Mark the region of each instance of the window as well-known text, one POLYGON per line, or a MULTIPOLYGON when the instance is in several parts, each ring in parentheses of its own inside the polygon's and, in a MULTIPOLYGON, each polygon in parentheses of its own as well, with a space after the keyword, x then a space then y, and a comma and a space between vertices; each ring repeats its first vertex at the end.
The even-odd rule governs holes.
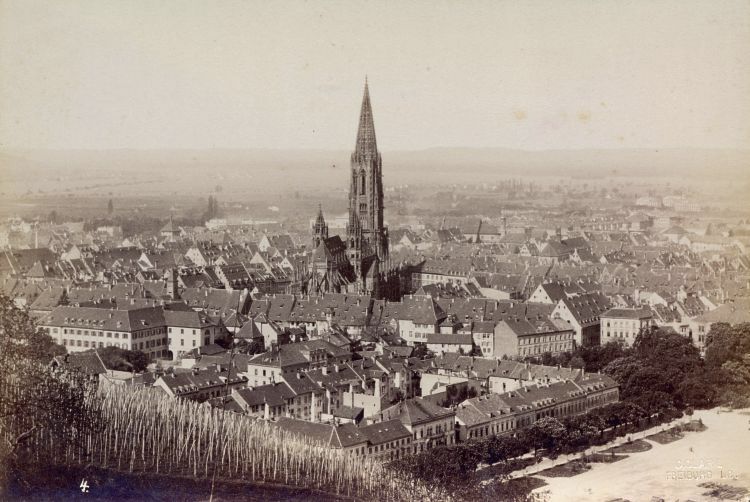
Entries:
POLYGON ((123 339, 127 339, 128 338, 128 334, 127 333, 123 333, 122 336, 123 339))

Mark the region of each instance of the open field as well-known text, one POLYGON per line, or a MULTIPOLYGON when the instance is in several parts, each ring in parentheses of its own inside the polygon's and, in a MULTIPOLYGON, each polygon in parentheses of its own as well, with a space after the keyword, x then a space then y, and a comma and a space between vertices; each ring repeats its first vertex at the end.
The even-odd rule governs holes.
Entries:
POLYGON ((610 464, 594 464, 591 469, 571 477, 546 477, 547 485, 541 491, 549 491, 551 501, 601 501, 621 498, 633 501, 649 500, 653 497, 661 497, 667 500, 717 500, 703 494, 708 490, 698 485, 709 481, 730 486, 750 488, 750 462, 747 455, 750 449, 749 417, 738 412, 723 412, 717 415, 717 410, 702 410, 695 413, 694 419, 700 418, 708 428, 703 432, 686 432, 683 438, 667 444, 654 443, 651 450, 630 454, 626 459, 610 464))

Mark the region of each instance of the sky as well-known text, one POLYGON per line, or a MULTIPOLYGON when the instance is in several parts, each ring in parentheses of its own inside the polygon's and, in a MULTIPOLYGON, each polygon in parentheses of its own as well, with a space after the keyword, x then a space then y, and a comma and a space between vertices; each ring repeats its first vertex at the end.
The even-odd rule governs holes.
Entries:
POLYGON ((638 148, 749 148, 750 139, 750 0, 608 1, 603 0, 499 1, 240 1, 102 0, 79 1, 0 0, 0 149, 171 149, 252 148, 353 149, 364 80, 368 76, 380 151, 415 150, 436 147, 495 147, 528 150, 638 148))

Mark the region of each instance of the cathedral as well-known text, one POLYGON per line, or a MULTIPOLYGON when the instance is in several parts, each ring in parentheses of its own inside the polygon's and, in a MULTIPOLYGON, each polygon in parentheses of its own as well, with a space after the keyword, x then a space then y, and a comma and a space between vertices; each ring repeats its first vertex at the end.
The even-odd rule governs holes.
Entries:
POLYGON ((309 293, 336 292, 347 292, 372 295, 379 298, 393 298, 399 295, 399 269, 390 267, 389 256, 388 231, 383 222, 383 210, 382 161, 377 145, 368 85, 366 80, 361 108, 355 147, 350 162, 349 216, 344 238, 329 235, 322 209, 319 210, 312 232, 312 252, 308 268, 308 276, 305 290, 309 293))

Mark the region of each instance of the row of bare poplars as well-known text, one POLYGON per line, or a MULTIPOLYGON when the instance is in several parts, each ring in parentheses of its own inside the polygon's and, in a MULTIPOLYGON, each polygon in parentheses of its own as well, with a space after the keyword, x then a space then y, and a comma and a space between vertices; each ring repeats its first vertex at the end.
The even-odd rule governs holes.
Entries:
MULTIPOLYGON (((27 448, 35 458, 61 464, 90 465, 127 472, 143 472, 190 477, 278 484, 368 499, 389 500, 431 500, 444 499, 446 495, 388 469, 375 460, 353 456, 279 429, 265 421, 213 408, 205 404, 171 398, 153 389, 136 389, 122 385, 101 385, 97 392, 86 392, 87 405, 100 410, 100 426, 78 427, 74 423, 65 440, 61 440, 59 432, 47 427, 30 428, 30 422, 22 417, 4 425, 2 435, 14 438, 23 431, 34 429, 27 448)), ((12 392, 21 382, 5 382, 1 392, 12 392)))

